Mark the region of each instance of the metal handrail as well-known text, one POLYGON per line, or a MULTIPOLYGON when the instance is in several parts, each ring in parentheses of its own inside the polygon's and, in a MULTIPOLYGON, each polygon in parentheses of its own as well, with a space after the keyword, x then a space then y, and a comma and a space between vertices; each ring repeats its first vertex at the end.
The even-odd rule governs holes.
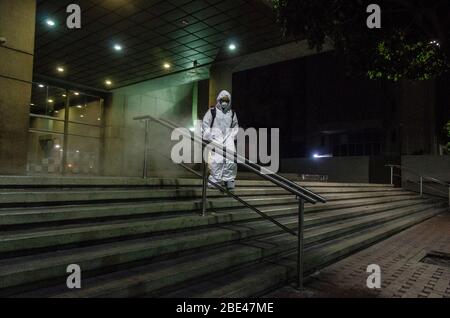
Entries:
POLYGON ((450 183, 445 182, 441 180, 431 177, 421 174, 418 172, 408 167, 402 166, 403 165, 398 165, 388 164, 390 165, 386 165, 386 167, 396 168, 407 171, 419 177, 421 177, 425 180, 427 180, 446 186, 450 186, 450 183))
MULTIPOLYGON (((275 179, 280 181, 301 192, 305 195, 317 201, 322 203, 326 203, 328 201, 324 197, 311 191, 280 175, 274 173, 268 169, 255 163, 244 157, 235 152, 233 160, 239 163, 245 162, 246 165, 249 165, 256 169, 264 171, 264 175, 270 175, 275 179)), ((178 126, 166 119, 159 119, 164 122, 173 129, 178 126)), ((215 144, 219 147, 220 145, 215 144)))
MULTIPOLYGON (((326 204, 327 200, 321 196, 281 176, 274 174, 267 169, 256 164, 234 153, 231 159, 229 152, 225 152, 225 156, 221 154, 225 158, 235 160, 239 164, 263 178, 295 195, 299 201, 298 224, 298 231, 297 233, 242 199, 231 191, 214 182, 208 181, 207 168, 207 164, 203 162, 203 175, 182 163, 181 166, 199 177, 203 178, 202 191, 202 211, 204 216, 206 212, 206 207, 207 185, 208 183, 236 200, 248 208, 259 214, 260 216, 276 225, 288 233, 297 237, 297 283, 299 290, 303 289, 303 263, 304 241, 304 205, 305 201, 315 205, 318 201, 326 204), (265 171, 270 172, 270 175, 260 172, 265 171)), ((148 157, 147 159, 149 130, 149 122, 154 121, 167 128, 172 130, 178 127, 166 120, 156 118, 148 115, 149 116, 141 116, 133 118, 134 120, 145 121, 145 144, 144 167, 144 178, 148 177, 147 176, 148 157)), ((208 147, 211 143, 208 143, 201 138, 199 138, 194 135, 181 132, 186 137, 190 138, 190 140, 199 143, 204 147, 208 147)), ((213 145, 220 146, 213 143, 213 145)))
MULTIPOLYGON (((429 184, 426 183, 428 182, 422 182, 422 189, 425 185, 426 186, 430 188, 435 192, 442 194, 447 195, 447 192, 445 192, 440 189, 436 188, 436 186, 433 186, 429 184)), ((418 185, 420 189, 421 184, 419 183, 421 182, 411 180, 410 181, 409 179, 405 181, 407 182, 418 185)), ((433 182, 432 184, 434 184, 433 182)))
MULTIPOLYGON (((223 193, 225 193, 245 206, 251 209, 262 217, 272 222, 278 226, 285 231, 297 237, 297 233, 266 214, 254 206, 245 201, 240 197, 226 188, 217 183, 211 181, 207 181, 223 193)), ((180 166, 186 170, 199 177, 199 178, 203 178, 202 174, 198 172, 184 164, 181 163, 180 166)), ((169 157, 156 150, 155 151, 159 154, 167 159, 171 159, 169 157)))
MULTIPOLYGON (((326 204, 327 200, 321 196, 279 175, 275 174, 266 168, 251 162, 247 159, 234 152, 232 159, 230 153, 224 152, 227 159, 235 160, 237 158, 237 163, 241 165, 245 168, 255 173, 261 177, 281 187, 295 195, 301 197, 308 202, 315 205, 318 201, 326 204), (267 172, 263 174, 261 171, 267 172)), ((169 121, 162 119, 158 119, 152 116, 148 116, 135 117, 134 120, 152 120, 170 129, 175 129, 179 127, 169 121)), ((213 146, 222 147, 214 143, 204 141, 203 139, 181 132, 184 136, 189 138, 193 141, 201 144, 206 147, 212 144, 213 146)))
MULTIPOLYGON (((297 184, 286 178, 271 171, 263 166, 261 166, 240 155, 236 151, 231 159, 241 164, 245 163, 244 167, 250 170, 254 171, 254 169, 259 170, 265 173, 261 173, 258 171, 254 172, 261 176, 261 174, 265 176, 270 175, 272 178, 272 180, 268 180, 274 183, 273 179, 277 180, 302 193, 307 197, 311 198, 317 202, 311 202, 307 200, 308 202, 313 203, 321 202, 322 203, 326 203, 327 201, 324 197, 309 190, 297 184)), ((167 126, 173 129, 179 126, 165 119, 159 119, 164 122, 165 122, 167 126)), ((209 143, 219 147, 221 146, 216 144, 212 142, 209 143)), ((298 195, 298 193, 294 193, 292 194, 298 195)))
MULTIPOLYGON (((391 168, 391 185, 395 184, 394 183, 394 176, 397 177, 401 177, 401 175, 395 175, 394 172, 395 167, 401 171, 406 171, 418 177, 420 181, 416 183, 420 186, 419 187, 420 196, 423 196, 424 179, 443 186, 448 187, 448 202, 450 207, 450 183, 437 179, 436 178, 424 175, 408 167, 407 167, 400 165, 389 164, 385 166, 391 168)), ((440 192, 442 191, 437 191, 440 192)))

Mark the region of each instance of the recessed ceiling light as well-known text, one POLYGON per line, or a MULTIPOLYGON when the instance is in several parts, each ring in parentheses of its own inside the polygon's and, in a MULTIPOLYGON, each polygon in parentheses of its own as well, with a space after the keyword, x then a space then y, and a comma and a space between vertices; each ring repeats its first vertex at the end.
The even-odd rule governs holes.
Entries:
POLYGON ((117 44, 115 44, 114 47, 115 50, 118 51, 122 51, 123 47, 121 45, 117 44))
POLYGON ((105 84, 109 86, 112 85, 112 81, 111 80, 107 80, 106 79, 105 84))
POLYGON ((43 88, 46 87, 42 84, 39 84, 38 86, 39 88, 43 88))
POLYGON ((49 99, 48 102, 49 103, 53 103, 55 101, 53 99, 49 99))
POLYGON ((60 73, 62 73, 66 70, 62 67, 57 67, 57 71, 60 73))
POLYGON ((44 22, 49 26, 53 26, 52 27, 56 25, 55 21, 52 20, 52 19, 48 19, 44 22))
POLYGON ((84 118, 84 115, 80 115, 80 118, 84 118))
POLYGON ((233 51, 236 50, 237 46, 233 43, 229 45, 229 50, 233 51))
POLYGON ((31 103, 30 106, 35 106, 35 104, 33 103, 31 103))
POLYGON ((80 109, 82 108, 82 105, 77 105, 76 107, 80 109))
POLYGON ((74 95, 78 96, 80 94, 78 92, 74 92, 74 95))
POLYGON ((171 67, 172 66, 168 63, 164 63, 163 66, 165 69, 170 69, 171 67))
POLYGON ((66 94, 62 94, 62 97, 67 97, 67 95, 66 94))
POLYGON ((58 145, 55 145, 56 150, 57 149, 60 149, 61 147, 61 146, 57 144, 58 145))

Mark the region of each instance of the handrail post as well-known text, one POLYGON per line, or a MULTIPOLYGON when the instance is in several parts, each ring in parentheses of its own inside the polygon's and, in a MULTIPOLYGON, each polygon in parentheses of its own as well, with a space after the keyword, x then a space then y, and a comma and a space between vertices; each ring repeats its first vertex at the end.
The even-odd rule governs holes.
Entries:
POLYGON ((149 121, 147 118, 145 121, 145 135, 144 154, 144 159, 143 174, 143 178, 146 179, 147 179, 148 175, 148 171, 147 173, 148 167, 148 148, 149 130, 149 121))
POLYGON ((420 176, 420 196, 423 197, 423 178, 424 177, 420 176))
POLYGON ((303 253, 304 245, 304 200, 301 198, 299 198, 298 224, 297 243, 297 286, 298 290, 302 291, 303 287, 304 257, 303 253))
POLYGON ((448 204, 450 208, 450 185, 448 188, 448 204))
POLYGON ((391 185, 394 185, 394 166, 390 166, 391 172, 391 185))
POLYGON ((448 206, 450 206, 450 185, 448 188, 448 206))
POLYGON ((203 175, 202 194, 202 216, 206 216, 206 211, 207 193, 208 174, 207 172, 207 164, 205 161, 203 164, 203 175))

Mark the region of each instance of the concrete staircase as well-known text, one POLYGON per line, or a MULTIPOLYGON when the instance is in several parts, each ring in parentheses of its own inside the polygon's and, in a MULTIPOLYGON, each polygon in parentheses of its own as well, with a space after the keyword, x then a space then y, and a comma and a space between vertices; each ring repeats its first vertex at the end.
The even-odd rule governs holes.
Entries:
MULTIPOLYGON (((295 276, 296 238, 218 191, 208 191, 208 216, 200 216, 201 181, 189 179, 56 178, 0 177, 0 296, 7 297, 241 297, 260 296, 291 281, 295 276), (82 270, 82 290, 68 290, 66 286, 66 267, 71 264, 78 264, 82 270)), ((415 194, 386 185, 319 183, 307 182, 302 185, 328 199, 328 204, 306 205, 305 219, 306 267, 309 273, 447 210, 444 201, 431 197, 420 198, 415 194)), ((240 180, 235 193, 293 230, 297 228, 297 201, 293 196, 265 181, 240 180)))

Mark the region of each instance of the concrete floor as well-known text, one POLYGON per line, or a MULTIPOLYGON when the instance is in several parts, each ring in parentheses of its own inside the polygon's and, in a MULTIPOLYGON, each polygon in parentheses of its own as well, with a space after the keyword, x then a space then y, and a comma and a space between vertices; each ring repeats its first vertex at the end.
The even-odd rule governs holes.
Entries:
POLYGON ((450 256, 450 212, 433 218, 355 254, 332 265, 313 275, 306 285, 305 291, 301 293, 291 287, 285 287, 269 294, 265 297, 276 298, 310 298, 314 297, 321 298, 327 297, 338 298, 364 298, 369 297, 392 298, 450 298, 450 268, 449 259, 440 259, 432 261, 422 261, 429 252, 440 252, 450 256), (366 281, 370 274, 366 272, 369 264, 378 264, 381 269, 381 289, 368 289, 366 281))

